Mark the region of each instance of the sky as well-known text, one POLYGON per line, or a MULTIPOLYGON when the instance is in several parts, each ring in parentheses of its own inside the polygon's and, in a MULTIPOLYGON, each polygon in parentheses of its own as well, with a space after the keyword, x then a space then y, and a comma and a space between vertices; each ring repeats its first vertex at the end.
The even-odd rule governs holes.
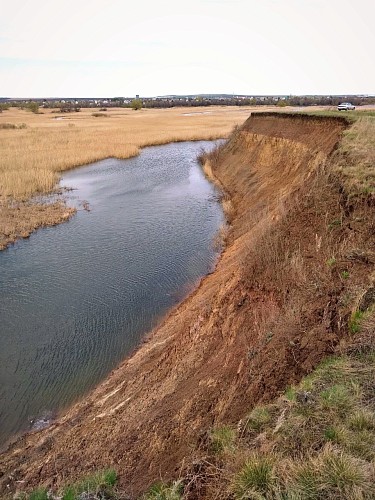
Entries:
POLYGON ((263 94, 375 94, 375 0, 188 0, 0 0, 0 97, 83 97, 150 96, 176 94, 219 93, 258 95, 263 94))

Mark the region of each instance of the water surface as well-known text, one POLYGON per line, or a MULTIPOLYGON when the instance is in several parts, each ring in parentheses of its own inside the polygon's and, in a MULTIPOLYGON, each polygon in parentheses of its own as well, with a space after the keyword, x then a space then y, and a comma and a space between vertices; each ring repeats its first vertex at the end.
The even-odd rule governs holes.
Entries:
POLYGON ((74 170, 64 175, 62 185, 76 188, 68 195, 79 211, 68 223, 37 231, 27 240, 22 240, 0 254, 0 444, 4 444, 9 437, 34 425, 43 425, 43 418, 73 402, 104 378, 139 342, 142 335, 156 325, 162 316, 185 296, 202 276, 213 269, 218 253, 213 244, 214 237, 224 218, 215 189, 204 177, 195 159, 202 147, 209 148, 212 142, 189 142, 146 148, 138 157, 126 160, 109 159, 74 170), (84 210, 85 201, 89 202, 90 211, 84 210))

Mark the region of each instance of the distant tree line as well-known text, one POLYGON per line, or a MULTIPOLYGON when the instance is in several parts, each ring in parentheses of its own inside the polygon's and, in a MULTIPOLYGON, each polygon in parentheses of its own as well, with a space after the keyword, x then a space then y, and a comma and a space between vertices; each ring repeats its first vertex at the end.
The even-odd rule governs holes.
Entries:
POLYGON ((375 104, 375 97, 357 96, 266 96, 204 96, 177 96, 150 98, 136 98, 136 99, 120 97, 101 99, 63 99, 59 100, 53 99, 19 100, 3 100, 0 103, 0 112, 7 109, 10 106, 14 106, 34 112, 38 114, 40 108, 52 108, 57 109, 64 113, 73 112, 78 112, 82 107, 87 108, 104 108, 118 107, 138 109, 147 108, 191 107, 220 105, 225 106, 251 106, 255 105, 262 106, 276 105, 281 107, 288 106, 306 106, 319 105, 336 106, 341 102, 349 101, 356 106, 360 106, 366 104, 375 104))

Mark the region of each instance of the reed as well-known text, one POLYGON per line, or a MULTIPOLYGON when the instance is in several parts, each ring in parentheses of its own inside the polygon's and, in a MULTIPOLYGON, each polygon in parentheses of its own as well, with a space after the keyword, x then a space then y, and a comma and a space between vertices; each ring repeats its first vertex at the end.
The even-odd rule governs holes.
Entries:
POLYGON ((73 115, 60 115, 49 110, 37 115, 13 108, 0 115, 0 125, 25 123, 27 128, 5 128, 1 130, 0 141, 0 196, 18 199, 25 199, 35 194, 51 191, 59 179, 58 173, 71 168, 109 157, 128 158, 137 155, 142 147, 180 141, 199 140, 211 140, 226 137, 235 125, 242 122, 249 114, 249 109, 216 107, 211 109, 209 114, 199 114, 200 110, 195 108, 191 115, 186 115, 186 109, 147 110, 135 111, 120 108, 108 110, 106 119, 102 120, 92 116, 92 109, 87 109, 73 115))

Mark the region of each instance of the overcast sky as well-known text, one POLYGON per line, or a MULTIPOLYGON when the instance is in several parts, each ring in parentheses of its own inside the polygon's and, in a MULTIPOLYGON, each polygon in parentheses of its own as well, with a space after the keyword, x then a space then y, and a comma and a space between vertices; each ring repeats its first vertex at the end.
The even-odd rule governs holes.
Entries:
POLYGON ((89 96, 150 96, 172 94, 217 93, 254 94, 336 94, 375 93, 375 0, 369 0, 133 0, 0 0, 0 96, 18 97, 89 96))

